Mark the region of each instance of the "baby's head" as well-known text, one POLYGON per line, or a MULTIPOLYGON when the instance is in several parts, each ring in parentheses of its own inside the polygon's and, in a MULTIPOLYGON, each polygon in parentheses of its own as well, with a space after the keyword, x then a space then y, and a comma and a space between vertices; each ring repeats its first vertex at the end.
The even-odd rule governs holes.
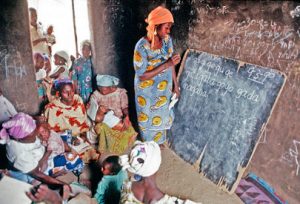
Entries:
POLYGON ((48 140, 50 136, 50 127, 48 123, 44 122, 37 122, 37 129, 39 134, 38 135, 39 138, 43 141, 48 141, 48 140))
POLYGON ((53 33, 53 25, 49 25, 47 29, 47 34, 50 35, 53 33))
POLYGON ((102 167, 101 170, 104 175, 117 175, 122 168, 120 164, 119 163, 119 156, 111 156, 107 157, 102 163, 102 167))

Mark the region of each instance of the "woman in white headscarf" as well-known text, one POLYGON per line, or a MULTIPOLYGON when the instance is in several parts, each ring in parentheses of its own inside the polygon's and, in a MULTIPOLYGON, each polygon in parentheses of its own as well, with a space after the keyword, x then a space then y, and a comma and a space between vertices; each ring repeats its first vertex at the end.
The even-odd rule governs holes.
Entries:
POLYGON ((90 105, 88 112, 90 118, 95 122, 96 122, 95 131, 99 139, 98 146, 98 151, 102 153, 106 153, 121 154, 125 152, 128 147, 132 145, 136 138, 137 134, 132 126, 129 118, 128 107, 128 97, 125 89, 118 87, 119 79, 113 76, 107 75, 97 75, 96 79, 98 88, 98 90, 94 91, 91 97, 89 105, 90 105))
POLYGON ((140 177, 140 180, 132 182, 130 181, 126 182, 123 186, 120 204, 141 204, 143 203, 148 204, 154 203, 159 204, 191 204, 196 203, 189 200, 182 200, 178 198, 164 194, 157 186, 155 178, 155 175, 159 168, 161 163, 161 153, 159 145, 153 141, 143 142, 137 141, 131 151, 129 155, 125 155, 120 157, 120 162, 122 166, 130 172, 140 177))

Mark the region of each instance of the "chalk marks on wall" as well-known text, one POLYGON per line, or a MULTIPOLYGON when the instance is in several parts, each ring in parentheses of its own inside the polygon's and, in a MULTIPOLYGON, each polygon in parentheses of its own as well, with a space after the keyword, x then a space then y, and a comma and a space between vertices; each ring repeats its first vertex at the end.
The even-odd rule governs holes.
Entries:
MULTIPOLYGON (((190 26, 188 43, 190 48, 205 50, 210 50, 216 54, 223 55, 225 51, 229 57, 230 56, 245 61, 258 63, 264 66, 278 68, 287 72, 293 68, 295 61, 299 59, 300 53, 300 47, 298 44, 300 31, 291 26, 274 20, 259 18, 241 17, 240 21, 236 21, 237 14, 230 10, 228 6, 224 5, 212 8, 208 5, 204 5, 197 8, 197 18, 189 22, 190 26), (214 10, 219 10, 218 15, 214 10), (213 18, 209 18, 208 16, 214 16, 213 18)), ((295 16, 298 11, 298 9, 295 9, 295 16)), ((300 16, 300 5, 299 7, 299 14, 300 16)))
POLYGON ((298 6, 297 6, 294 10, 290 11, 290 14, 292 18, 299 17, 300 17, 300 5, 298 6))
POLYGON ((300 167, 300 151, 299 153, 300 147, 300 141, 294 139, 293 142, 293 143, 288 150, 289 151, 283 152, 285 153, 281 156, 280 161, 281 161, 287 164, 291 167, 296 166, 295 173, 296 176, 298 176, 300 167), (299 150, 298 148, 299 146, 299 150))
POLYGON ((7 80, 11 78, 18 79, 22 79, 27 73, 25 65, 23 64, 20 52, 14 48, 10 49, 9 50, 8 46, 2 45, 0 45, 0 77, 5 80, 7 80))

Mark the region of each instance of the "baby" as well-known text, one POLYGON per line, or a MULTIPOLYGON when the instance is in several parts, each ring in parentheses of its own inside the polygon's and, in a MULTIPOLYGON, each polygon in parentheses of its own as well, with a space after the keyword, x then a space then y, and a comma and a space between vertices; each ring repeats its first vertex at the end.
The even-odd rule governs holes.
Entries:
POLYGON ((53 25, 49 25, 47 29, 46 40, 47 38, 49 52, 51 57, 52 53, 52 47, 56 42, 56 38, 54 34, 53 35, 54 28, 53 30, 53 25))

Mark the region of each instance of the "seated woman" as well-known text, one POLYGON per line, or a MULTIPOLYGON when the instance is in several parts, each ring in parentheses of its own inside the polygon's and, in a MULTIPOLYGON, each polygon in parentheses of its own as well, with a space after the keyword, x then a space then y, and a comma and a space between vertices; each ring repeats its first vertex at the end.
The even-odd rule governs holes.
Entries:
POLYGON ((144 142, 137 141, 131 151, 129 155, 124 155, 120 157, 120 162, 122 166, 132 173, 139 176, 141 178, 137 181, 132 182, 130 181, 125 182, 122 189, 121 198, 120 204, 149 204, 153 203, 160 204, 194 204, 196 203, 189 200, 182 200, 176 197, 170 196, 162 192, 157 186, 155 178, 155 175, 159 168, 161 163, 161 153, 159 145, 153 141, 148 142, 144 142))
POLYGON ((87 120, 86 110, 81 98, 74 93, 74 88, 71 80, 65 79, 57 80, 56 87, 58 91, 59 98, 54 100, 46 106, 45 115, 50 126, 50 128, 56 132, 63 132, 66 130, 72 130, 72 136, 81 136, 84 140, 86 137, 86 133, 89 129, 88 125, 87 120))
POLYGON ((42 170, 47 164, 49 156, 46 152, 44 147, 41 143, 37 136, 39 134, 35 121, 32 117, 24 113, 18 113, 10 120, 2 124, 3 128, 0 132, 0 141, 2 144, 6 144, 7 157, 9 161, 9 175, 17 179, 30 183, 32 183, 35 179, 49 185, 65 184, 65 183, 49 176, 45 174, 42 170))
MULTIPOLYGON (((55 88, 58 92, 59 98, 55 99, 46 106, 45 115, 49 124, 51 129, 56 132, 60 133, 69 130, 72 132, 72 135, 75 139, 75 144, 79 141, 76 136, 80 136, 85 142, 87 139, 86 134, 89 129, 87 118, 86 110, 83 102, 80 96, 74 93, 74 88, 71 80, 67 79, 61 79, 56 81, 55 88)), ((87 163, 90 159, 97 159, 99 155, 93 149, 85 152, 82 158, 87 163)))
POLYGON ((92 95, 90 101, 90 109, 95 102, 98 108, 97 113, 95 118, 91 118, 96 122, 95 131, 99 138, 98 151, 102 153, 107 153, 120 154, 124 152, 135 140, 137 134, 131 124, 129 119, 128 106, 128 98, 125 89, 119 88, 117 86, 119 82, 119 79, 115 77, 107 75, 97 75, 96 79, 98 88, 92 95))

